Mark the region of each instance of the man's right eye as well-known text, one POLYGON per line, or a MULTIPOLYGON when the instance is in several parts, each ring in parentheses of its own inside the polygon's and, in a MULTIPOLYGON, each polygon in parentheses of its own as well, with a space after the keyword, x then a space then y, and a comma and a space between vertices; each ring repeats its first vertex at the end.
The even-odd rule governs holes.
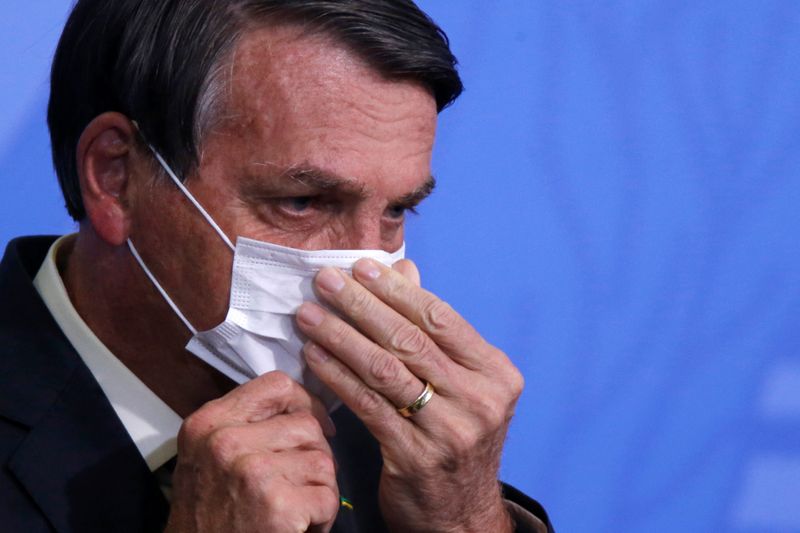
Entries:
POLYGON ((313 196, 300 196, 296 197, 292 197, 280 199, 278 202, 279 206, 293 213, 303 213, 311 207, 314 201, 313 196))

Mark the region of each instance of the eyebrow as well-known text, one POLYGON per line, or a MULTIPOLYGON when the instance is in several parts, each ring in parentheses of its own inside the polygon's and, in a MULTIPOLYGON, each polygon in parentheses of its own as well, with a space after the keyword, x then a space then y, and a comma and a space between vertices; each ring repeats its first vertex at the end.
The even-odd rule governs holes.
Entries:
MULTIPOLYGON (((263 180, 255 177, 247 184, 246 189, 251 195, 257 196, 261 193, 277 191, 280 182, 290 181, 317 191, 336 192, 365 199, 368 194, 365 186, 357 182, 356 178, 347 178, 331 172, 326 171, 315 166, 303 165, 291 167, 276 175, 272 184, 265 184, 263 180)), ((412 191, 389 202, 393 205, 414 206, 418 204, 432 193, 436 185, 435 179, 431 174, 424 183, 412 191)))
POLYGON ((347 178, 334 174, 313 166, 299 166, 290 168, 279 175, 277 179, 290 180, 308 187, 323 191, 337 191, 348 194, 361 197, 366 196, 366 191, 364 186, 357 183, 354 178, 347 178))
POLYGON ((392 202, 393 204, 398 205, 413 207, 417 205, 430 195, 434 190, 436 186, 436 178, 431 174, 424 183, 413 191, 392 202))

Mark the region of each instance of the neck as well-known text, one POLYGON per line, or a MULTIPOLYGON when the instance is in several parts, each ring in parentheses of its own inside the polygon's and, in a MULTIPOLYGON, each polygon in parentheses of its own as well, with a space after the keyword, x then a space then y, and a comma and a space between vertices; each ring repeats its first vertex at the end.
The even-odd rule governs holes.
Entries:
POLYGON ((112 247, 100 239, 90 228, 83 226, 72 246, 64 246, 59 252, 58 261, 59 271, 73 305, 87 325, 111 352, 149 388, 179 415, 184 418, 209 401, 223 395, 234 387, 235 383, 184 349, 191 334, 151 284, 126 247, 112 247))

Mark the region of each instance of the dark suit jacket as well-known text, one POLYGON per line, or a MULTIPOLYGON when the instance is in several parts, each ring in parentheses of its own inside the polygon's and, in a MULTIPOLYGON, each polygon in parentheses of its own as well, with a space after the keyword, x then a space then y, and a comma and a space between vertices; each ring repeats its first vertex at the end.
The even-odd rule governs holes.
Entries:
MULTIPOLYGON (((0 265, 0 465, 0 531, 29 533, 41 531, 77 532, 98 531, 121 532, 157 531, 163 528, 168 512, 168 505, 147 466, 95 379, 56 324, 32 283, 54 237, 31 237, 10 242, 0 265)), ((381 462, 378 445, 357 418, 344 407, 333 414, 338 434, 332 444, 340 466, 338 483, 342 494, 354 502, 355 511, 340 510, 334 530, 338 532, 377 532, 385 530, 377 502, 378 484, 381 462)), ((543 509, 537 503, 510 487, 504 486, 506 497, 537 515, 550 527, 543 509)))

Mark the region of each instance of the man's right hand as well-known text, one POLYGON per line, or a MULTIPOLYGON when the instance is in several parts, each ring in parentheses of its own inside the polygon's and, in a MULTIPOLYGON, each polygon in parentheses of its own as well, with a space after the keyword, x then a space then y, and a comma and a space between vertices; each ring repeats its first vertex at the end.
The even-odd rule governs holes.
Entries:
POLYGON ((186 419, 178 436, 178 458, 173 480, 171 511, 166 531, 171 533, 217 531, 235 532, 268 531, 280 532, 327 531, 331 528, 339 508, 339 497, 332 452, 325 438, 336 432, 322 403, 284 373, 275 371, 265 374, 206 404, 186 419))

